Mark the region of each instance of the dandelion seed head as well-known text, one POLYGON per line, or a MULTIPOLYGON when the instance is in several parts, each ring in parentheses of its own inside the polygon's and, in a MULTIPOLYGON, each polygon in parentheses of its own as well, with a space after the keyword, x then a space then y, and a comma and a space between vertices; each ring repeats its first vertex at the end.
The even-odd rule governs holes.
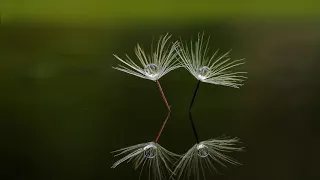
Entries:
POLYGON ((116 168, 116 167, 124 162, 129 162, 133 163, 135 169, 140 169, 140 177, 143 171, 148 171, 149 179, 158 180, 163 180, 168 179, 172 174, 171 166, 176 160, 180 156, 167 150, 161 146, 157 143, 151 142, 144 143, 131 146, 112 152, 114 153, 118 153, 114 156, 124 156, 112 165, 112 168, 116 168))
POLYGON ((227 164, 242 165, 232 158, 226 155, 225 153, 237 151, 242 151, 243 147, 236 147, 240 140, 237 138, 222 138, 220 139, 212 139, 200 142, 196 144, 191 148, 183 155, 181 157, 175 168, 174 173, 177 177, 177 179, 190 179, 190 176, 193 176, 195 180, 205 179, 206 174, 205 169, 213 173, 219 173, 216 166, 219 165, 226 167, 227 164))
POLYGON ((198 38, 195 42, 191 42, 190 44, 180 42, 176 51, 184 68, 188 70, 195 78, 203 82, 212 84, 238 88, 242 85, 242 82, 247 78, 243 75, 247 72, 233 72, 233 68, 241 65, 245 63, 244 59, 232 60, 229 56, 230 53, 228 52, 218 56, 218 51, 216 51, 212 54, 209 53, 209 37, 206 41, 204 38, 204 34, 198 34, 198 38))
POLYGON ((127 54, 125 60, 116 55, 113 56, 121 62, 117 67, 112 67, 115 69, 141 78, 150 80, 155 81, 159 79, 166 74, 178 68, 183 67, 178 60, 176 50, 178 46, 178 42, 176 41, 171 43, 169 40, 171 37, 171 35, 167 34, 160 37, 156 45, 152 44, 151 47, 151 52, 147 52, 138 44, 135 49, 136 60, 131 59, 127 54))

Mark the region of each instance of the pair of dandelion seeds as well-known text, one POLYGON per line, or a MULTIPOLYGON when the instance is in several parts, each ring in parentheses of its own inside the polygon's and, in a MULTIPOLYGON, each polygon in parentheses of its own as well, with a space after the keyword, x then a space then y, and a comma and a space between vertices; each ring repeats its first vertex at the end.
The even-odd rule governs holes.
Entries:
POLYGON ((144 170, 148 172, 149 179, 161 180, 164 179, 188 179, 192 178, 195 179, 206 178, 207 171, 212 173, 217 172, 216 165, 226 166, 226 164, 240 165, 240 163, 225 154, 227 152, 240 151, 244 148, 236 146, 240 143, 238 138, 222 138, 200 141, 198 135, 192 115, 191 110, 201 82, 231 87, 235 88, 239 88, 246 77, 242 76, 246 72, 232 72, 231 68, 244 64, 243 59, 237 60, 231 60, 228 52, 218 57, 218 51, 209 56, 209 39, 204 41, 204 34, 198 34, 198 39, 194 42, 184 44, 180 41, 170 42, 171 35, 166 34, 160 37, 155 47, 155 51, 148 54, 138 45, 135 49, 135 53, 140 64, 139 65, 126 54, 126 59, 122 59, 116 55, 114 55, 122 64, 114 68, 120 71, 145 79, 151 80, 156 82, 168 111, 167 115, 154 141, 135 145, 112 152, 116 153, 115 157, 124 156, 114 163, 112 168, 115 168, 122 163, 131 161, 134 165, 135 169, 141 168, 140 175, 144 170), (171 110, 159 81, 160 78, 166 74, 181 67, 187 69, 198 81, 189 109, 189 116, 190 122, 196 141, 195 145, 188 150, 185 154, 181 155, 168 151, 159 144, 159 140, 169 118, 171 110))

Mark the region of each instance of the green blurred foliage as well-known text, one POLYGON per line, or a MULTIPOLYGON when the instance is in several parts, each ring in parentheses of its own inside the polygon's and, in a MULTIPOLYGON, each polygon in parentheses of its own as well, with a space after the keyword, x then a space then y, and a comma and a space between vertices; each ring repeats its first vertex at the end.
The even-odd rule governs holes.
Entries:
POLYGON ((193 19, 206 18, 204 19, 227 17, 229 18, 236 17, 256 18, 261 17, 285 17, 289 18, 296 17, 319 17, 320 13, 320 1, 314 0, 284 0, 280 1, 274 0, 244 0, 240 1, 236 0, 231 0, 227 1, 221 0, 197 0, 196 2, 192 0, 178 0, 174 1, 170 0, 153 1, 147 0, 135 0, 137 1, 125 0, 110 1, 102 0, 93 0, 89 1, 83 0, 50 0, 46 1, 40 0, 0 0, 0 9, 4 20, 8 21, 12 20, 19 21, 23 20, 44 21, 82 22, 96 22, 119 19, 127 19, 138 18, 154 20, 163 20, 174 19, 186 21, 193 19))

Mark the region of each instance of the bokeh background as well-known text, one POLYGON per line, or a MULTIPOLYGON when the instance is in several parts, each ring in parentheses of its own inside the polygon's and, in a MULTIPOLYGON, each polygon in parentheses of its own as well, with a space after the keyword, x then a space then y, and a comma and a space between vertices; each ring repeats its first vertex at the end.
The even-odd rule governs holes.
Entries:
MULTIPOLYGON (((194 107, 194 116, 201 140, 224 135, 240 137, 246 148, 245 152, 230 155, 244 164, 240 167, 218 168, 223 175, 213 175, 207 179, 243 179, 247 180, 266 179, 319 179, 319 142, 320 35, 320 2, 315 0, 254 1, 250 0, 237 1, 205 0, 154 1, 138 0, 134 1, 72 0, 0 0, 0 179, 16 180, 37 179, 45 180, 84 179, 139 179, 139 171, 134 171, 131 164, 124 163, 116 169, 109 168, 117 158, 113 158, 109 151, 132 145, 153 140, 167 113, 155 83, 122 73, 111 68, 119 63, 111 54, 134 56, 133 48, 138 42, 148 49, 153 39, 168 32, 173 34, 173 39, 181 38, 187 40, 201 32, 211 36, 211 50, 220 49, 222 53, 232 49, 231 57, 235 59, 246 58, 246 64, 239 69, 249 72, 248 79, 243 87, 238 89, 202 84, 194 107)), ((184 69, 179 69, 163 77, 161 82, 173 111, 172 116, 162 136, 161 145, 176 153, 184 153, 195 143, 188 119, 188 107, 197 81, 184 69)))

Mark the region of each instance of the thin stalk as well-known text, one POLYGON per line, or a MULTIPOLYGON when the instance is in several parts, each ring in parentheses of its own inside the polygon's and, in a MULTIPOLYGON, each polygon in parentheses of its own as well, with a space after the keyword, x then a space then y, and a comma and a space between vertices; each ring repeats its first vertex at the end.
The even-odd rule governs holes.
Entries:
POLYGON ((197 94, 200 84, 201 81, 199 80, 198 82, 195 90, 193 96, 189 109, 189 114, 190 124, 191 122, 193 132, 196 139, 197 143, 199 143, 199 139, 198 134, 196 130, 195 124, 192 118, 192 112, 191 110, 194 103, 195 98, 197 94))
POLYGON ((166 124, 170 116, 171 112, 170 105, 168 103, 164 93, 161 86, 159 81, 158 80, 156 81, 162 97, 164 102, 165 102, 166 108, 167 106, 168 113, 165 120, 164 121, 161 128, 160 129, 156 138, 155 143, 157 143, 159 139, 166 124))

